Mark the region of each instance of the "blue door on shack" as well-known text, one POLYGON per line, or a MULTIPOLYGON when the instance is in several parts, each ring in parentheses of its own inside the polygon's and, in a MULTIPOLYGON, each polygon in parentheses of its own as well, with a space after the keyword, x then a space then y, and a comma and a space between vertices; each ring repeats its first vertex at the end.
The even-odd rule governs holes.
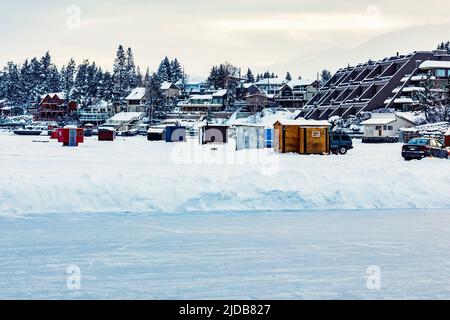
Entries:
POLYGON ((264 133, 265 139, 265 147, 268 148, 273 148, 274 138, 274 129, 267 128, 269 129, 265 129, 265 135, 264 133))

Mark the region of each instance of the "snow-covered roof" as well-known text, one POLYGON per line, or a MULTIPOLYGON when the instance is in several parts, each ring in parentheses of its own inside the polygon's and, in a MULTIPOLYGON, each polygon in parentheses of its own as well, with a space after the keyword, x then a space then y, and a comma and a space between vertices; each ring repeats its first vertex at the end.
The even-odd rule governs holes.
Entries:
POLYGON ((415 125, 416 125, 421 122, 423 115, 414 113, 412 112, 396 112, 396 116, 410 122, 415 125))
POLYGON ((148 131, 148 133, 152 133, 163 134, 165 129, 165 127, 151 127, 148 131))
MULTIPOLYGON (((402 97, 404 98, 399 98, 395 99, 394 103, 399 104, 413 104, 417 102, 411 98, 402 97)), ((392 102, 392 99, 387 99, 385 102, 385 104, 388 104, 392 102)))
POLYGON ((287 85, 291 88, 293 88, 297 86, 309 86, 315 82, 315 81, 307 79, 295 79, 297 80, 292 80, 287 83, 287 85))
POLYGON ((386 118, 372 118, 363 122, 361 122, 361 125, 387 125, 396 121, 394 114, 392 117, 386 118))
POLYGON ((108 120, 113 121, 128 121, 137 120, 143 117, 143 113, 137 112, 122 112, 115 115, 111 118, 108 120))
POLYGON ((279 78, 265 78, 267 79, 262 79, 256 82, 255 84, 258 85, 282 85, 286 83, 286 80, 279 78))
POLYGON ((65 93, 61 92, 57 93, 50 93, 41 95, 41 100, 45 99, 48 95, 49 96, 52 98, 56 97, 55 96, 62 100, 65 100, 66 96, 65 97, 65 93))
POLYGON ((12 109, 12 107, 3 107, 1 108, 0 109, 0 110, 7 111, 13 110, 12 109))
POLYGON ((412 92, 423 91, 426 89, 422 87, 406 87, 402 89, 401 88, 397 88, 393 90, 393 93, 398 93, 401 89, 402 91, 403 92, 412 92))
POLYGON ((145 88, 141 87, 137 87, 139 88, 135 88, 127 97, 126 100, 140 100, 144 98, 146 93, 146 92, 145 88))
POLYGON ((221 90, 220 90, 214 93, 213 92, 213 97, 224 97, 227 93, 228 91, 225 89, 221 90))
POLYGON ((450 136, 450 126, 449 128, 445 135, 448 136, 450 136))
POLYGON ((325 120, 308 120, 301 118, 300 119, 294 120, 285 119, 279 120, 274 124, 279 123, 284 126, 316 126, 320 127, 325 126, 330 126, 329 122, 325 120))
POLYGON ((192 100, 211 100, 213 96, 211 95, 193 95, 189 98, 192 100))
POLYGON ((422 70, 442 69, 450 69, 450 61, 433 61, 429 60, 431 61, 425 61, 421 64, 419 68, 422 70))
POLYGON ((163 82, 161 85, 161 90, 168 90, 173 86, 174 86, 176 85, 170 82, 163 82))
POLYGON ((105 131, 110 131, 115 132, 116 130, 112 127, 102 127, 98 128, 99 132, 100 130, 105 131))
POLYGON ((65 129, 77 129, 77 126, 73 125, 68 125, 63 128, 65 129))

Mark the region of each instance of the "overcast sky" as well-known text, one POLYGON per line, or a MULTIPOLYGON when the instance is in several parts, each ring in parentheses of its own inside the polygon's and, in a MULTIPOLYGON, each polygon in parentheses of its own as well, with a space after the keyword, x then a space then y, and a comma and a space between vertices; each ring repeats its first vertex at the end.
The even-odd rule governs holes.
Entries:
POLYGON ((205 76, 213 64, 228 61, 244 69, 250 66, 257 72, 271 68, 280 73, 285 73, 289 67, 294 75, 301 74, 305 77, 311 77, 324 67, 336 70, 344 60, 352 63, 355 59, 382 58, 373 55, 391 55, 400 50, 414 50, 433 49, 436 39, 450 38, 450 1, 429 0, 425 2, 414 0, 379 1, 355 0, 347 1, 325 0, 132 0, 125 1, 113 0, 71 0, 12 1, 0 0, 0 64, 4 65, 9 60, 20 62, 27 57, 40 56, 49 49, 55 62, 60 66, 73 56, 79 62, 86 57, 110 70, 118 44, 133 48, 137 62, 143 69, 149 66, 153 71, 164 56, 177 57, 185 67, 187 73, 194 76, 205 76), (381 39, 387 39, 389 34, 395 34, 399 39, 418 26, 424 30, 435 30, 429 36, 425 34, 397 47, 381 39), (322 63, 317 59, 303 66, 300 62, 304 57, 319 56, 331 49, 349 53, 335 60, 332 54, 322 63), (378 40, 376 53, 365 44, 378 40), (365 47, 359 50, 352 56, 352 50, 365 47))

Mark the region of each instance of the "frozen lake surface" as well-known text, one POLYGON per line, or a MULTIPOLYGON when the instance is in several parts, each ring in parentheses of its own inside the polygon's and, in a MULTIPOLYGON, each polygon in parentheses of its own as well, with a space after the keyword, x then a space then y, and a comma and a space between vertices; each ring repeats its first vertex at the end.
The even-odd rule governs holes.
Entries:
POLYGON ((133 214, 78 214, 32 215, 12 218, 0 217, 0 299, 192 299, 346 299, 437 298, 450 299, 450 210, 377 211, 351 211, 267 213, 133 214), (81 289, 73 291, 67 287, 67 268, 74 265, 80 268, 81 274, 81 289), (367 268, 376 265, 381 271, 381 290, 367 289, 367 268))

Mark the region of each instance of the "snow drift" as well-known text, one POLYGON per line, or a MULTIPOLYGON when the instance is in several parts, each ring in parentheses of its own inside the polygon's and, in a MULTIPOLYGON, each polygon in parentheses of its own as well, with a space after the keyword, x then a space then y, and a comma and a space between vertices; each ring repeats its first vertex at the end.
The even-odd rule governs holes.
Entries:
POLYGON ((346 156, 321 156, 277 155, 268 150, 235 152, 232 144, 225 146, 200 146, 194 141, 182 144, 166 144, 162 142, 147 142, 144 137, 120 139, 114 142, 99 142, 94 138, 90 138, 78 148, 65 148, 46 137, 22 137, 0 134, 0 215, 17 215, 38 213, 127 212, 143 213, 164 212, 247 211, 320 210, 391 208, 450 208, 450 162, 446 160, 428 159, 422 161, 406 162, 400 157, 401 145, 364 145, 356 142, 355 148, 346 156))

